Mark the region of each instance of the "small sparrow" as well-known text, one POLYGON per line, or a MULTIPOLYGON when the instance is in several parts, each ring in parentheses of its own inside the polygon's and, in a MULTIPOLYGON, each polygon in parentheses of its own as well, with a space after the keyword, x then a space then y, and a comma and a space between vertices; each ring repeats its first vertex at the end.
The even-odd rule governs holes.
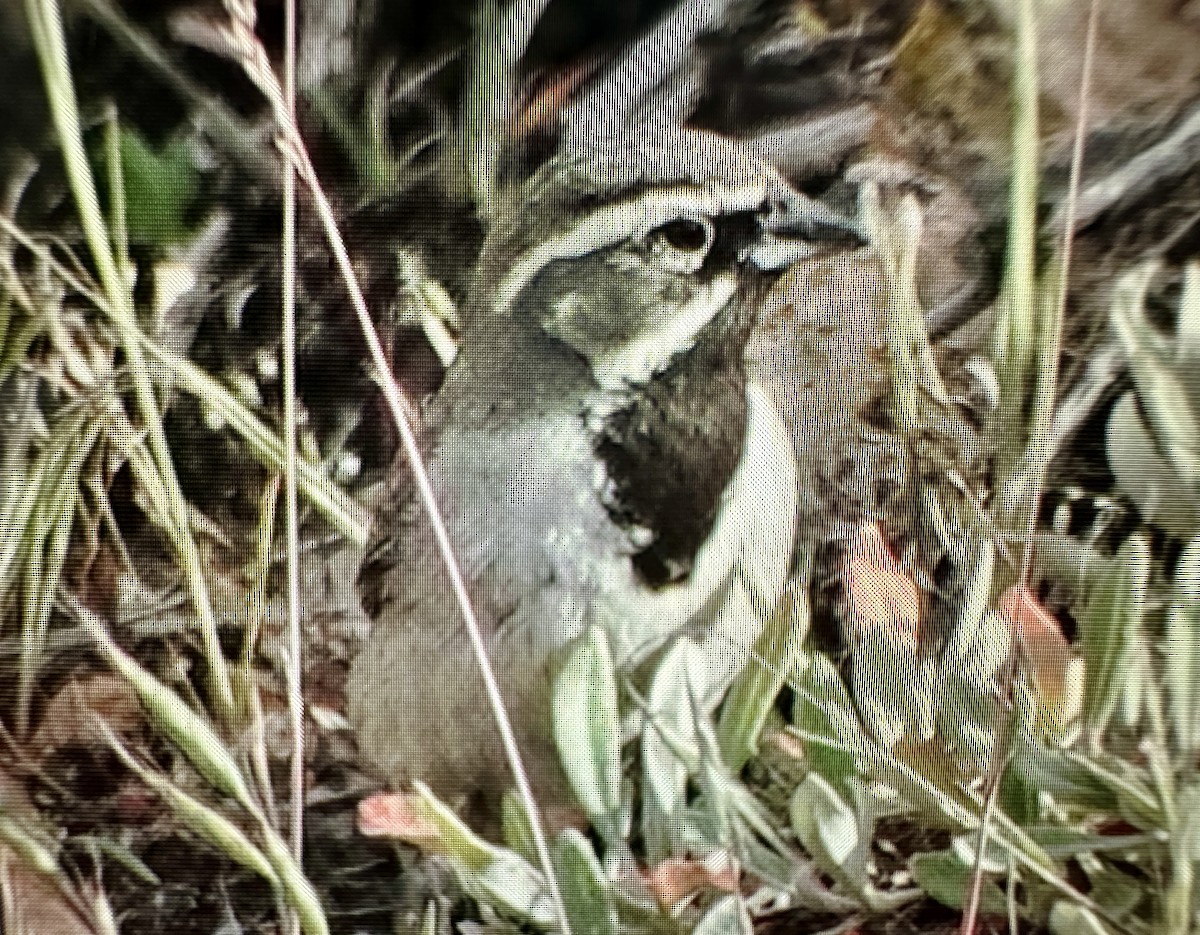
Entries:
MULTIPOLYGON (((428 468, 535 791, 546 801, 562 802, 569 793, 551 734, 551 686, 565 653, 591 626, 604 629, 618 667, 627 672, 675 639, 688 640, 704 661, 695 688, 712 703, 747 659, 760 619, 743 600, 769 610, 784 587, 791 563, 796 511, 796 475, 792 449, 778 415, 762 393, 748 385, 744 354, 760 298, 783 270, 800 259, 861 243, 853 224, 792 189, 777 172, 722 137, 674 128, 648 140, 615 140, 556 156, 518 190, 487 236, 469 302, 459 353, 426 411, 428 468)), ((395 785, 420 779, 446 798, 468 797, 491 807, 512 780, 474 658, 426 517, 413 499, 405 468, 399 466, 379 509, 376 538, 359 582, 374 629, 349 673, 349 711, 364 758, 395 785)))

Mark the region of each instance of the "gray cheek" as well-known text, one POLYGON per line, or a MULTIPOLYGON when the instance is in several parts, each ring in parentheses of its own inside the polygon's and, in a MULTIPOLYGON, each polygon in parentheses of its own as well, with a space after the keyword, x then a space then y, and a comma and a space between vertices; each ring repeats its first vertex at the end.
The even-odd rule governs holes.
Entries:
MULTIPOLYGON (((645 330, 656 325, 672 302, 678 302, 683 293, 674 282, 675 278, 655 274, 641 265, 621 263, 610 270, 578 270, 572 275, 565 269, 549 270, 535 282, 521 299, 525 307, 542 310, 539 315, 542 330, 591 360, 610 354, 636 341, 645 330)), ((614 254, 602 262, 605 266, 616 263, 614 254)))

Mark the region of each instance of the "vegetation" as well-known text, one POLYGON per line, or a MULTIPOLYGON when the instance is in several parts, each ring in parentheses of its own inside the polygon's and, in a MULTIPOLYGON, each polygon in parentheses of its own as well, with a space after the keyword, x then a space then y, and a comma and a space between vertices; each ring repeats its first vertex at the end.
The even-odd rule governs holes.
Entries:
MULTIPOLYGON (((360 827, 443 859, 418 865, 406 849, 404 876, 425 886, 416 910, 391 897, 375 908, 427 933, 467 916, 481 933, 568 929, 574 933, 812 931, 907 918, 912 930, 1182 933, 1198 930, 1195 866, 1200 856, 1200 526, 1200 398, 1193 364, 1200 332, 1200 266, 1186 265, 1173 303, 1162 301, 1163 261, 1115 268, 1111 320, 1133 379, 1088 410, 1112 409, 1105 439, 1114 497, 1142 522, 1077 534, 1045 505, 1070 439, 1055 422, 1075 398, 1059 384, 1073 261, 1070 219, 1053 238, 1039 222, 1041 168, 1037 28, 1042 4, 1013 5, 1011 190, 1001 288, 986 316, 999 399, 983 432, 996 462, 960 617, 940 659, 922 653, 915 583, 885 545, 862 533, 847 586, 863 618, 856 682, 806 640, 814 611, 800 581, 764 624, 753 658, 714 717, 690 698, 685 652, 666 652, 640 695, 623 682, 599 630, 578 645, 556 682, 555 731, 585 821, 546 840, 515 797, 506 813, 503 844, 484 839, 426 789, 359 810, 360 827), (435 897, 445 865, 472 903, 435 897), (1057 617, 1044 598, 1069 593, 1057 617)), ((301 539, 365 543, 368 513, 345 488, 341 453, 321 444, 295 402, 297 344, 307 323, 295 304, 311 239, 322 238, 345 285, 377 373, 390 372, 390 350, 376 338, 351 239, 338 230, 354 197, 323 191, 320 169, 295 119, 288 64, 279 77, 256 31, 253 3, 225 0, 225 19, 206 25, 266 101, 280 158, 259 159, 284 176, 280 404, 275 412, 242 377, 188 357, 162 325, 177 291, 167 287, 196 242, 212 236, 203 161, 185 136, 153 142, 115 109, 81 112, 59 0, 26 0, 26 20, 46 91, 55 142, 36 178, 60 169, 71 207, 34 229, 17 208, 37 192, 12 181, 0 219, 0 415, 12 429, 0 452, 0 620, 12 685, 4 691, 0 767, 0 865, 22 868, 4 878, 6 926, 32 932, 38 893, 51 892, 75 931, 152 932, 171 924, 134 908, 131 893, 167 894, 153 850, 167 840, 196 850, 196 887, 215 858, 230 916, 249 931, 351 931, 354 921, 330 913, 338 876, 304 849, 304 794, 318 770, 347 762, 338 713, 300 658, 311 650, 300 608, 306 566, 301 539), (190 455, 167 424, 185 398, 226 431, 255 468, 239 495, 257 511, 235 535, 189 500, 180 476, 190 455), (102 827, 70 813, 84 796, 64 787, 68 762, 93 764, 109 821, 102 827), (317 221, 297 224, 294 180, 317 221)), ((917 255, 930 224, 916 196, 863 183, 858 208, 888 283, 887 330, 895 423, 918 446, 920 408, 948 396, 923 321, 917 255)), ((478 123, 464 131, 472 190, 492 191, 517 62, 495 9, 473 53, 505 79, 468 83, 478 123)), ((418 267, 392 256, 424 303, 418 328, 445 341, 454 320, 450 293, 418 267)), ((370 192, 407 162, 380 169, 378 132, 341 126, 332 134, 370 192)), ((403 388, 384 380, 385 408, 410 455, 415 452, 403 388)), ((204 99, 217 124, 260 144, 231 103, 204 99)), ((1073 218, 1082 178, 1078 148, 1070 181, 1056 202, 1073 218)), ((366 874, 400 891, 388 846, 366 874)), ((817 27, 824 5, 802 4, 817 27)), ((366 95, 362 126, 377 127, 366 95)))

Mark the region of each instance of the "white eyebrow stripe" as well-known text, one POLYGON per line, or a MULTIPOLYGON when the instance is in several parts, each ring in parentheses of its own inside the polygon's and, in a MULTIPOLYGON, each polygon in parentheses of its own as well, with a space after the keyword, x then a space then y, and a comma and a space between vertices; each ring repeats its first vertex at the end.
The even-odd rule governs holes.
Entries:
POLYGON ((505 313, 538 272, 554 260, 580 258, 606 245, 648 234, 657 227, 676 219, 700 214, 710 216, 760 209, 769 196, 769 178, 746 185, 721 187, 678 186, 639 193, 636 197, 619 201, 591 212, 572 228, 542 242, 518 257, 496 288, 493 310, 505 313))

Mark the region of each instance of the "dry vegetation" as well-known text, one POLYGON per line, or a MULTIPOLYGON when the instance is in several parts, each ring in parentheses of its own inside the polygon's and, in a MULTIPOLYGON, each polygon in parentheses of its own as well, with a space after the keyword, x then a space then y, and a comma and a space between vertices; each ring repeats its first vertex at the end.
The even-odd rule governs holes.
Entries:
POLYGON ((603 10, 562 0, 545 12, 454 3, 424 17, 386 2, 302 3, 297 74, 290 76, 283 4, 24 0, 1 9, 0 170, 0 930, 14 933, 461 932, 866 932, 1185 933, 1200 929, 1194 874, 1200 848, 1200 176, 1200 15, 1194 2, 796 0, 718 10, 670 82, 692 83, 692 122, 752 141, 803 188, 857 214, 872 243, 855 257, 792 271, 790 297, 766 308, 757 342, 794 341, 827 376, 819 401, 778 370, 772 388, 813 412, 878 405, 935 505, 952 500, 974 533, 955 584, 959 613, 937 664, 921 655, 925 581, 881 516, 846 545, 840 585, 858 634, 841 648, 815 583, 800 579, 764 624, 754 658, 713 718, 693 710, 678 657, 666 653, 647 688, 663 741, 616 743, 637 705, 597 634, 577 646, 556 686, 560 736, 591 738, 567 759, 586 825, 541 842, 514 797, 500 844, 481 837, 431 795, 372 800, 343 714, 345 669, 369 627, 352 586, 371 516, 360 503, 406 444, 411 403, 437 385, 486 218, 478 210, 520 153, 546 151, 594 79, 662 12, 631 1, 603 10))

